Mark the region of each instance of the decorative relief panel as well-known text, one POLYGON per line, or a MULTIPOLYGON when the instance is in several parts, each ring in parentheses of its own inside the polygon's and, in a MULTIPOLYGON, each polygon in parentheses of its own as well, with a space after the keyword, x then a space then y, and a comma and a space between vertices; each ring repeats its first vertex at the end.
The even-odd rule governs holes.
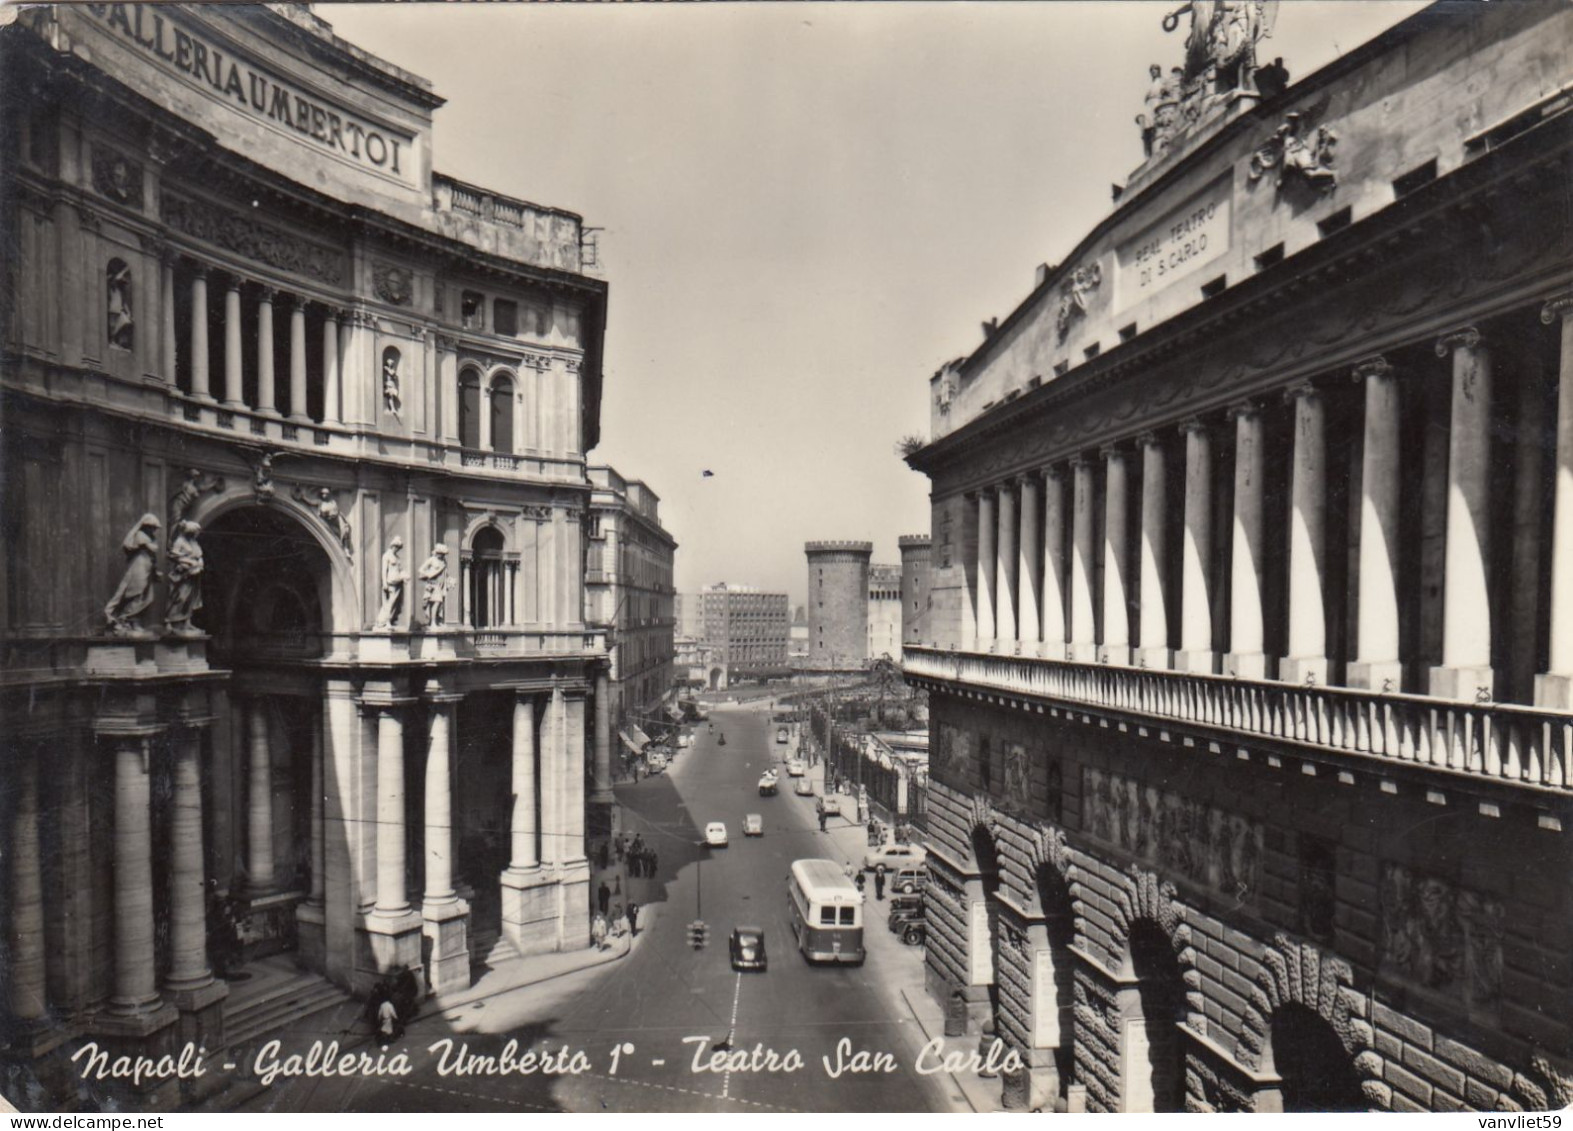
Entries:
POLYGON ((1502 903, 1434 875, 1390 863, 1383 865, 1381 889, 1381 945, 1379 964, 1382 970, 1430 989, 1461 998, 1469 1006, 1495 1005, 1501 993, 1504 910, 1502 903))
POLYGON ((115 151, 94 145, 91 154, 92 178, 95 190, 104 196, 119 203, 140 209, 143 202, 143 170, 140 164, 115 151))
POLYGON ((1026 809, 1030 793, 1030 772, 1026 747, 1020 743, 1005 743, 1004 748, 1004 781, 1006 797, 1009 804, 1020 809, 1026 809))
POLYGON ((376 295, 384 301, 394 305, 406 306, 411 304, 413 297, 413 273, 407 268, 377 262, 373 267, 373 284, 376 295))
POLYGON ((172 228, 186 235, 218 246, 278 269, 301 274, 328 284, 340 284, 347 273, 344 257, 335 251, 306 241, 299 237, 206 202, 175 197, 167 193, 162 194, 160 209, 161 219, 172 228))
POLYGON ((1083 832, 1187 881, 1248 903, 1255 903, 1263 837, 1260 823, 1178 794, 1092 767, 1082 767, 1083 832))

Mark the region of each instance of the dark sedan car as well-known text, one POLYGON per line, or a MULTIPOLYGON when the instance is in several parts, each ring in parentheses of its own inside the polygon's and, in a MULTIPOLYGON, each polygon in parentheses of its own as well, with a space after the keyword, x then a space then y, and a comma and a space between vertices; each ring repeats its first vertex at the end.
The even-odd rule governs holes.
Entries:
POLYGON ((734 929, 730 936, 729 947, 732 968, 738 970, 751 970, 764 971, 768 968, 764 934, 762 927, 740 926, 734 929))

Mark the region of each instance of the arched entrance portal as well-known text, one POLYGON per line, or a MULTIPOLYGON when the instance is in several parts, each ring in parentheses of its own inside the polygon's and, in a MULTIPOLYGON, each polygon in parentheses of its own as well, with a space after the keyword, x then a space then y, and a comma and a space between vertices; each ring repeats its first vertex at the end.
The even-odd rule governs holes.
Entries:
POLYGON ((1169 939, 1158 925, 1144 919, 1133 926, 1129 938, 1130 969, 1137 979, 1135 990, 1122 994, 1121 1019, 1123 1111, 1130 1113, 1166 1113, 1184 1111, 1184 1061, 1179 1026, 1185 1019, 1185 989, 1180 968, 1169 939))
POLYGON ((1033 931, 1036 944, 1032 977, 1032 1041, 1034 1050, 1050 1050, 1059 1095, 1071 1078, 1074 1052, 1072 1039, 1074 998, 1072 947, 1075 941, 1071 891, 1061 873, 1050 864, 1043 864, 1036 873, 1036 887, 1039 904, 1044 916, 1041 938, 1033 931))
POLYGON ((1275 1009, 1271 1021, 1269 1055, 1264 1065, 1282 1078, 1281 1092, 1284 1112, 1343 1112, 1366 1111, 1370 1106, 1363 1095, 1353 1059, 1330 1024, 1306 1006, 1287 1001, 1275 1009))
POLYGON ((999 999, 997 982, 999 935, 997 898, 1000 884, 1000 869, 997 849, 993 837, 982 825, 974 827, 971 837, 972 855, 979 874, 966 880, 969 980, 971 986, 987 986, 989 1016, 994 1017, 998 1011, 999 999))

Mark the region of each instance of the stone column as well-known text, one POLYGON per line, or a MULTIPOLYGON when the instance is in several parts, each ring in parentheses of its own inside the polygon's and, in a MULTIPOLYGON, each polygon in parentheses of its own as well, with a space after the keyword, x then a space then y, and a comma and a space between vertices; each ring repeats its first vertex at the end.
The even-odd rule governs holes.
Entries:
POLYGON ((156 984, 155 937, 150 806, 149 737, 144 734, 114 734, 112 738, 115 764, 114 879, 115 949, 112 1012, 121 1016, 151 1013, 160 1007, 156 984))
POLYGON ((1069 658, 1079 663, 1092 663, 1097 661, 1096 632, 1092 583, 1095 561, 1094 518, 1093 510, 1095 489, 1091 459, 1079 455, 1073 462, 1073 535, 1070 602, 1071 613, 1069 658))
POLYGON ((1104 542, 1102 662, 1125 665, 1131 662, 1128 607, 1126 591, 1129 568, 1128 556, 1129 540, 1126 453, 1112 444, 1100 450, 1105 462, 1105 519, 1104 542))
POLYGON ((261 414, 273 416, 279 415, 276 405, 274 340, 274 325, 273 321, 275 289, 263 286, 260 293, 258 311, 258 355, 258 410, 261 414))
POLYGON ((172 390, 176 385, 177 361, 177 347, 175 301, 175 256, 166 250, 161 257, 160 316, 161 377, 172 390))
POLYGON ((451 699, 443 698, 431 702, 429 708, 428 750, 425 773, 424 810, 425 882, 423 903, 426 910, 456 901, 452 869, 453 847, 453 817, 451 795, 451 725, 453 710, 451 699))
POLYGON ((1227 674, 1250 679, 1266 679, 1268 661, 1264 651, 1264 617, 1262 600, 1264 540, 1264 457, 1260 405, 1247 400, 1230 408, 1229 416, 1235 425, 1235 464, 1233 526, 1231 557, 1230 626, 1231 650, 1224 663, 1227 674))
POLYGON ((1535 678, 1535 704, 1563 710, 1573 708, 1573 294, 1561 296, 1546 303, 1539 316, 1544 324, 1560 323, 1560 345, 1553 500, 1549 606, 1550 644, 1548 670, 1535 678))
POLYGON ((1065 476, 1062 468, 1055 467, 1044 470, 1043 476, 1045 502, 1044 509, 1042 624, 1041 656, 1062 661, 1066 657, 1067 628, 1065 610, 1065 589, 1067 582, 1067 565, 1065 551, 1065 476))
POLYGON ((337 425, 342 423, 341 396, 341 377, 339 363, 339 310, 328 308, 325 314, 322 343, 324 396, 323 423, 337 425))
POLYGON ((490 379, 483 374, 480 380, 479 401, 479 442, 481 451, 490 452, 493 447, 491 416, 491 396, 490 379))
POLYGON ((1217 672, 1217 655, 1213 648, 1211 597, 1212 541, 1212 439, 1205 423, 1193 417, 1181 426, 1186 436, 1185 523, 1181 588, 1181 650, 1174 660, 1177 670, 1205 673, 1217 672))
POLYGON ((1142 451, 1142 468, 1143 472, 1139 577, 1139 648, 1135 658, 1140 667, 1164 670, 1173 666, 1173 650, 1169 647, 1168 590, 1166 539, 1167 468, 1162 442, 1156 434, 1147 431, 1138 438, 1142 451))
POLYGON ((513 716, 512 755, 512 781, 513 801, 510 825, 511 835, 510 872, 525 872, 538 868, 540 859, 537 849, 537 788, 535 733, 535 706, 532 696, 520 695, 515 700, 513 716))
POLYGON ((1374 357, 1354 366, 1353 380, 1364 383, 1364 413, 1357 591, 1356 659, 1348 665, 1346 683, 1351 687, 1380 691, 1399 691, 1403 683, 1400 656, 1397 565, 1400 530, 1400 475, 1399 392, 1396 373, 1383 357, 1374 357))
POLYGON ((1469 701, 1489 700, 1494 692, 1494 674, 1491 667, 1491 619, 1488 584, 1491 523, 1489 488, 1492 375, 1490 351, 1475 328, 1467 328, 1440 338, 1435 348, 1439 357, 1452 359, 1452 381, 1443 595, 1442 664, 1430 670, 1430 694, 1469 701))
POLYGON ((307 409, 307 355, 305 299, 298 295, 293 298, 290 311, 290 420, 299 423, 310 423, 310 418, 307 409))
POLYGON ((541 859, 557 866, 565 859, 570 847, 563 836, 565 820, 564 807, 567 788, 564 699, 562 689, 555 682, 546 702, 540 736, 540 815, 541 859))
POLYGON ((272 771, 266 701, 258 699, 248 704, 246 711, 249 765, 248 828, 248 868, 251 894, 271 892, 275 885, 272 796, 272 771))
POLYGON ((452 866, 454 841, 451 789, 453 712, 459 695, 441 695, 429 700, 429 738, 425 777, 425 885, 422 907, 422 931, 429 944, 426 955, 427 980, 436 993, 469 988, 468 907, 454 891, 452 866))
POLYGON ((563 861, 582 861, 586 858, 585 759, 586 752, 585 707, 585 691, 578 689, 565 692, 562 703, 563 748, 564 752, 561 815, 561 835, 563 839, 563 855, 558 858, 563 861))
POLYGON ((246 408, 243 396, 243 366, 242 355, 240 278, 231 274, 227 279, 225 290, 225 338, 224 407, 229 408, 246 408))
POLYGON ((1020 533, 1017 572, 1019 597, 1018 610, 1020 654, 1038 656, 1042 632, 1042 617, 1040 602, 1043 587, 1042 572, 1041 529, 1043 514, 1040 478, 1035 474, 1029 474, 1021 478, 1020 533))
POLYGON ((228 985, 214 978, 207 955, 206 888, 202 803, 201 758, 203 729, 198 725, 186 725, 174 733, 173 791, 169 829, 169 893, 168 902, 170 963, 165 985, 173 1004, 188 1018, 182 1025, 182 1039, 218 1039, 222 1033, 222 1015, 217 1006, 228 994, 228 985))
POLYGON ((311 887, 309 903, 321 908, 325 894, 325 795, 326 783, 323 721, 320 705, 311 732, 311 789, 310 819, 311 887))
POLYGON ((209 325, 207 303, 207 268, 199 265, 193 269, 191 285, 191 367, 191 394, 193 398, 211 402, 209 371, 209 346, 208 337, 209 325))
POLYGON ((406 889, 405 773, 404 758, 403 708, 400 704, 377 704, 377 827, 376 844, 377 873, 375 915, 386 918, 401 918, 411 911, 406 889))
POLYGON ((39 1029, 47 1025, 46 954, 39 830, 37 744, 24 738, 16 742, 11 762, 13 767, 10 848, 10 906, 5 932, 10 963, 7 1005, 10 1016, 25 1030, 39 1029))
POLYGON ((1285 398, 1294 405, 1293 460, 1287 584, 1288 601, 1287 654, 1279 664, 1279 678, 1286 683, 1323 685, 1327 683, 1326 633, 1324 592, 1326 565, 1326 473, 1325 410, 1320 391, 1310 382, 1298 382, 1285 391, 1285 398))
POLYGON ((594 804, 609 805, 614 803, 611 774, 610 678, 608 669, 603 666, 595 673, 594 740, 594 792, 591 799, 594 804))
POLYGON ((438 401, 440 418, 440 437, 443 443, 453 445, 459 444, 459 411, 456 342, 443 334, 435 337, 437 354, 438 401))
POLYGON ((1018 643, 1015 598, 1017 576, 1017 521, 1014 485, 1007 482, 997 487, 997 530, 995 583, 996 605, 996 635, 999 652, 1010 654, 1017 652, 1018 643))
POLYGON ((993 651, 997 640, 997 627, 994 609, 996 538, 995 498, 992 490, 986 488, 978 492, 978 543, 976 573, 977 597, 976 635, 975 648, 979 652, 993 651))

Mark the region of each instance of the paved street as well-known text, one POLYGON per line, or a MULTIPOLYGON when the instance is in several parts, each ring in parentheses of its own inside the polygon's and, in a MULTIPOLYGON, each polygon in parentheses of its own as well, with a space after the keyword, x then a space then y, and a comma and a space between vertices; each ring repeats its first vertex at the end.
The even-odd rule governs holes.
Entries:
MULTIPOLYGON (((597 1110, 742 1111, 746 1110, 943 1111, 962 1103, 948 1075, 920 1076, 912 1069, 925 1037, 900 998, 900 985, 913 985, 921 955, 886 937, 882 904, 871 902, 870 957, 862 968, 810 967, 791 947, 785 880, 792 860, 814 856, 846 858, 860 837, 819 833, 812 799, 794 796, 785 773, 777 797, 759 797, 756 779, 782 755, 764 705, 716 708, 713 730, 697 727, 695 745, 665 774, 618 787, 628 833, 638 832, 658 854, 658 877, 632 881, 634 897, 651 908, 650 924, 627 959, 446 1012, 413 1025, 405 1041, 414 1071, 407 1077, 305 1081, 274 1088, 246 1106, 252 1110, 308 1107, 314 1110, 597 1110), (498 1055, 511 1038, 519 1048, 584 1050, 593 1067, 579 1075, 442 1075, 426 1048, 446 1037, 477 1055, 498 1055), (796 1070, 692 1071, 696 1052, 705 1060, 731 1033, 730 1051, 784 1058, 794 1049, 803 1066, 796 1070), (729 968, 726 936, 739 923, 764 927, 769 945, 770 971, 740 975, 729 968), (849 1052, 889 1053, 896 1070, 828 1076, 822 1057, 834 1059, 843 1040, 849 1052), (725 821, 732 844, 715 850, 698 847, 705 823, 725 821), (710 927, 710 944, 696 953, 686 940, 686 924, 700 915, 710 927), (743 815, 762 813, 765 836, 742 838, 743 815)), ((287 1042, 301 1048, 302 1033, 287 1042)))

